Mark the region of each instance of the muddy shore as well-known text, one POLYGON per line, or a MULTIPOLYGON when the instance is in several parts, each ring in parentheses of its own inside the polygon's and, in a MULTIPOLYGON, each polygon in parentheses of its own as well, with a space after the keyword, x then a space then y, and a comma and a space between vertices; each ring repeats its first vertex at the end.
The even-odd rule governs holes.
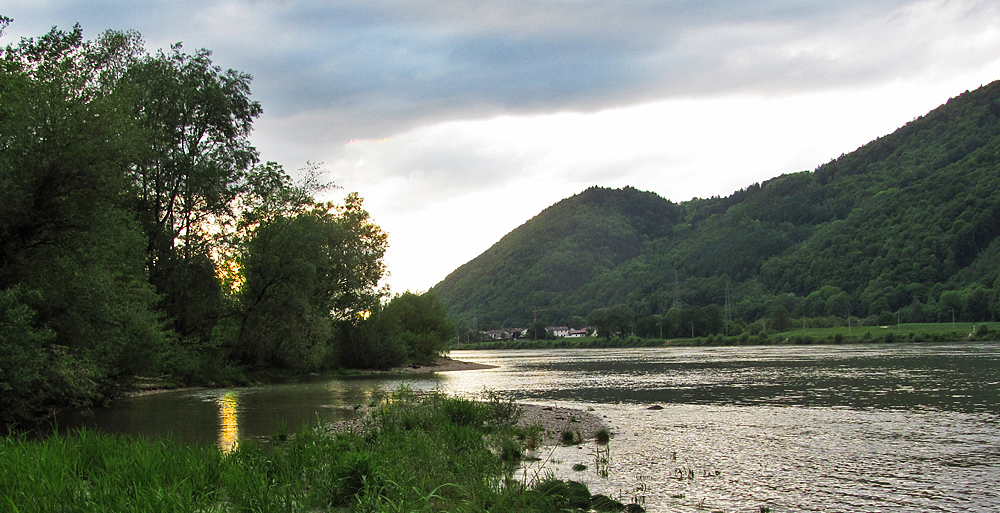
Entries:
POLYGON ((520 403, 522 412, 518 425, 525 427, 536 425, 541 425, 544 430, 542 444, 547 445, 555 445, 561 442, 563 431, 578 433, 581 441, 589 441, 594 439, 596 433, 603 429, 613 432, 610 428, 596 412, 573 408, 520 403))
POLYGON ((434 364, 430 365, 413 365, 393 368, 386 371, 379 371, 380 373, 395 374, 403 373, 404 374, 418 374, 440 372, 445 372, 471 370, 479 370, 497 368, 497 366, 468 362, 442 357, 436 360, 434 364))

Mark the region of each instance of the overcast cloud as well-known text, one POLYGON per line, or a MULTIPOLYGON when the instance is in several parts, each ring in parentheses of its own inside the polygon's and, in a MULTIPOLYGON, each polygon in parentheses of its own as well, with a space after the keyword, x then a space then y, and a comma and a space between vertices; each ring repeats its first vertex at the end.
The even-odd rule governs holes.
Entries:
POLYGON ((639 187, 680 202, 695 196, 721 195, 783 173, 809 169, 890 131, 960 93, 1000 77, 1000 9, 994 1, 555 1, 533 0, 496 2, 432 1, 133 1, 0 1, 0 13, 14 18, 4 42, 80 22, 89 38, 107 29, 137 29, 152 50, 183 40, 186 49, 210 48, 218 65, 252 73, 254 97, 265 106, 254 137, 263 157, 295 170, 309 161, 323 162, 331 180, 365 197, 372 215, 389 233, 393 290, 426 289, 543 208, 590 185, 639 187))

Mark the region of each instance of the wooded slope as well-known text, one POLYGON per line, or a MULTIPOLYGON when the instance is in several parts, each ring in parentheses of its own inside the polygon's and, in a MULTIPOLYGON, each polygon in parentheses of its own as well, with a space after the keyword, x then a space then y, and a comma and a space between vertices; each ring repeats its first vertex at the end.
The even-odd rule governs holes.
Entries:
POLYGON ((872 316, 915 321, 951 320, 952 313, 965 320, 986 320, 1000 317, 998 298, 1000 245, 1000 81, 959 96, 892 133, 807 172, 788 174, 742 189, 729 196, 674 203, 647 191, 592 188, 552 205, 433 287, 454 315, 472 324, 527 325, 535 319, 562 324, 573 316, 586 316, 596 308, 625 304, 638 317, 667 313, 668 309, 719 306, 724 312, 726 297, 730 296, 730 318, 751 322, 765 316, 779 303, 795 316, 872 316))

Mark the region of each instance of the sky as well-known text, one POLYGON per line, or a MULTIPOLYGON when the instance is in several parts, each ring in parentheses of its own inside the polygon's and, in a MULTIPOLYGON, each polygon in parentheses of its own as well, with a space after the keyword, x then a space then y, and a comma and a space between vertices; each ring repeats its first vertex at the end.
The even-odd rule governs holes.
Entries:
POLYGON ((326 178, 342 188, 322 199, 338 200, 351 191, 359 192, 375 222, 389 234, 387 283, 394 292, 425 291, 550 205, 592 186, 639 188, 677 202, 728 194, 781 174, 810 170, 893 130, 962 93, 1000 78, 1000 2, 965 0, 746 0, 506 0, 498 3, 457 0, 32 0, 0 0, 0 14, 13 18, 2 44, 80 23, 89 39, 109 29, 139 31, 150 52, 181 41, 187 51, 211 49, 215 64, 252 74, 252 95, 264 108, 252 138, 263 160, 280 162, 293 176, 310 163, 320 164, 326 178))

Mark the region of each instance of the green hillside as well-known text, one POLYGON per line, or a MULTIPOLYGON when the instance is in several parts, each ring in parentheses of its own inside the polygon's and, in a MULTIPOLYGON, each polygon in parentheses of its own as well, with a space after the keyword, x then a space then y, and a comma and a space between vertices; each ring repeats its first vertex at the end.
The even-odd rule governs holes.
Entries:
POLYGON ((534 320, 562 324, 601 308, 614 307, 629 313, 633 330, 666 323, 676 330, 693 323, 705 334, 722 330, 726 318, 741 326, 783 310, 793 317, 823 318, 834 324, 850 315, 873 322, 953 320, 981 321, 999 318, 1000 240, 1000 81, 959 96, 892 133, 810 171, 784 175, 722 197, 674 203, 647 191, 592 188, 549 207, 433 287, 455 316, 471 325, 526 326, 534 320))

